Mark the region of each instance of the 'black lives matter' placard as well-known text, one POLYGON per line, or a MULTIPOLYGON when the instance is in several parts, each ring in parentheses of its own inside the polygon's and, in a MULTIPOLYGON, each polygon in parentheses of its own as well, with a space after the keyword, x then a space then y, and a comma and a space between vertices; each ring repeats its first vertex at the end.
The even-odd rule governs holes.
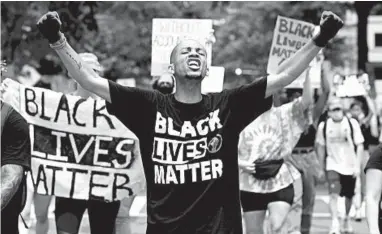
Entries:
POLYGON ((8 87, 4 96, 4 100, 13 106, 28 122, 31 142, 32 170, 32 180, 37 193, 84 200, 93 199, 109 201, 120 200, 125 197, 135 194, 144 187, 144 179, 138 143, 136 136, 113 116, 108 114, 105 107, 105 101, 76 97, 39 88, 32 88, 21 85, 13 81, 8 81, 8 87))
MULTIPOLYGON (((300 49, 310 40, 311 40, 317 31, 316 30, 316 26, 310 23, 303 21, 289 18, 281 16, 278 16, 275 27, 274 32, 272 44, 269 56, 267 71, 270 74, 275 74, 279 66, 286 60, 291 57, 294 53, 300 49)), ((295 80, 292 84, 288 85, 289 88, 302 88, 306 75, 305 71, 299 78, 295 80)), ((320 66, 318 59, 314 59, 310 66, 314 71, 309 73, 310 76, 315 74, 320 73, 320 66), (318 67, 318 69, 314 68, 318 67)), ((311 77, 311 82, 317 86, 320 82, 320 75, 315 75, 317 76, 311 77)))

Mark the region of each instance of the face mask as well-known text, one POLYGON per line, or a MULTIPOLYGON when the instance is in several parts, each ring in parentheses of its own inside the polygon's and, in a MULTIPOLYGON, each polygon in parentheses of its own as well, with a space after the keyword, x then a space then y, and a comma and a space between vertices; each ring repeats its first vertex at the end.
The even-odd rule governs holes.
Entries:
POLYGON ((173 87, 165 86, 158 86, 157 89, 158 91, 164 94, 171 94, 173 91, 173 87))
POLYGON ((362 113, 358 115, 358 120, 361 120, 365 118, 365 117, 364 113, 362 113))
POLYGON ((334 121, 336 122, 341 121, 344 115, 345 114, 341 111, 336 111, 338 112, 331 113, 330 116, 333 120, 334 121))

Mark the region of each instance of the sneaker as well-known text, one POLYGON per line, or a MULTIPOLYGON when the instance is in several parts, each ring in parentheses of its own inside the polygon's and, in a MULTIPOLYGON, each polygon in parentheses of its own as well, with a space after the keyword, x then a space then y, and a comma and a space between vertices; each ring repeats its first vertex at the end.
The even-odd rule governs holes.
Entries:
POLYGON ((354 233, 354 231, 349 218, 348 219, 344 219, 342 228, 340 229, 342 229, 341 232, 346 234, 350 234, 354 233))
POLYGON ((355 213, 354 220, 357 222, 361 222, 362 220, 362 215, 361 211, 363 211, 361 209, 357 209, 355 213))
POLYGON ((329 234, 341 234, 340 229, 340 224, 338 219, 334 219, 332 222, 332 224, 331 228, 329 232, 329 234))
POLYGON ((334 228, 332 227, 329 233, 330 234, 341 234, 340 230, 338 229, 340 228, 334 228))

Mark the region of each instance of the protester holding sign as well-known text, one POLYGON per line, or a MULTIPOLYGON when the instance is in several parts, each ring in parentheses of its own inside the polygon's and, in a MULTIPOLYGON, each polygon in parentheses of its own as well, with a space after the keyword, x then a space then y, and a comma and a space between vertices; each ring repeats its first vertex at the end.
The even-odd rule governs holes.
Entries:
MULTIPOLYGON (((239 154, 240 180, 241 200, 243 209, 247 233, 254 234, 259 234, 263 233, 263 225, 265 216, 267 209, 269 212, 269 219, 272 233, 282 233, 286 218, 294 199, 294 191, 293 182, 300 177, 298 170, 292 164, 284 162, 284 159, 291 154, 294 147, 299 139, 301 134, 309 124, 310 120, 308 108, 312 103, 312 96, 310 79, 307 75, 304 87, 303 97, 296 100, 290 103, 281 105, 271 109, 263 114, 244 129, 240 135, 239 148, 239 154)), ((278 100, 278 95, 273 98, 278 100)))
MULTIPOLYGON (((37 233, 42 234, 48 234, 49 226, 49 220, 48 215, 53 196, 44 194, 40 194, 36 192, 34 186, 31 172, 29 172, 27 178, 27 196, 26 203, 21 216, 23 219, 20 218, 19 223, 19 228, 20 234, 29 234, 29 228, 27 227, 32 225, 31 217, 32 203, 34 208, 34 214, 36 218, 35 228, 37 233)), ((48 56, 40 59, 39 66, 36 71, 40 77, 39 78, 36 83, 32 82, 31 84, 31 80, 19 79, 20 83, 32 87, 32 86, 52 90, 56 79, 61 79, 60 74, 62 71, 62 67, 57 63, 57 59, 55 60, 48 56)), ((57 89, 57 84, 55 88, 57 89)))
POLYGON ((343 25, 342 19, 330 12, 324 12, 320 21, 321 30, 319 34, 297 52, 279 68, 277 73, 257 79, 251 84, 231 90, 205 95, 201 95, 201 82, 208 72, 206 50, 198 41, 186 40, 179 43, 171 53, 169 72, 173 73, 177 86, 175 94, 166 95, 156 92, 121 86, 98 76, 69 45, 60 30, 61 23, 57 12, 49 12, 38 21, 38 28, 61 58, 64 64, 81 86, 108 101, 107 109, 119 119, 138 136, 141 146, 142 157, 147 183, 147 204, 148 222, 147 233, 209 233, 242 233, 237 156, 237 149, 239 134, 246 126, 271 107, 272 103, 271 95, 293 81, 307 68, 309 63, 337 32, 343 25))
MULTIPOLYGON (((55 215, 58 234, 65 234, 69 233, 74 234, 78 233, 83 215, 87 208, 88 211, 91 234, 103 234, 107 233, 112 234, 114 229, 116 217, 120 206, 120 201, 107 202, 96 200, 85 200, 61 197, 56 197, 55 204, 55 215)), ((94 54, 86 53, 82 53, 80 56, 82 60, 98 74, 102 74, 102 68, 98 61, 98 59, 94 54)), ((77 84, 77 88, 71 95, 87 98, 100 99, 95 95, 87 91, 77 84)), ((70 78, 72 72, 68 71, 70 78)))

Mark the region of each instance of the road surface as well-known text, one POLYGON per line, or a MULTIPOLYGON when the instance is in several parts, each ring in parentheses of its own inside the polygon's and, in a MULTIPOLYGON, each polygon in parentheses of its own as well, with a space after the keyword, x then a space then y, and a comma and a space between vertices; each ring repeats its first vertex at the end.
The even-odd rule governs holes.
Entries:
MULTIPOLYGON (((314 218, 311 231, 311 234, 328 234, 331 222, 330 217, 328 203, 329 197, 328 199, 327 193, 325 187, 322 186, 318 188, 314 212, 314 218)), ((146 209, 145 202, 145 197, 137 197, 132 207, 130 213, 133 217, 131 219, 133 230, 133 234, 144 234, 146 226, 145 209, 146 209)), ((365 220, 360 221, 362 222, 352 222, 354 230, 354 234, 368 234, 367 224, 365 220)), ((82 234, 90 234, 90 230, 87 215, 85 215, 82 221, 80 232, 82 234)), ((55 223, 53 213, 54 207, 51 207, 51 211, 49 215, 50 223, 50 228, 48 234, 56 234, 55 227, 55 223)), ((29 234, 35 234, 34 223, 33 221, 29 234)))

